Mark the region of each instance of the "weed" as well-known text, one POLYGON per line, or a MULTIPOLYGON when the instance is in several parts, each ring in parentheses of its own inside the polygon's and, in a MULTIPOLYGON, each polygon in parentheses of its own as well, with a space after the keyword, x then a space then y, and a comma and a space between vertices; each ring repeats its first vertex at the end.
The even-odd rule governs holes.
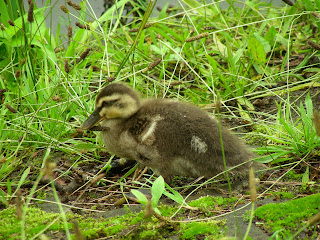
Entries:
MULTIPOLYGON (((319 158, 320 139, 317 125, 319 94, 310 92, 319 87, 318 34, 320 1, 299 0, 294 3, 287 1, 288 6, 277 8, 269 3, 253 0, 239 5, 234 1, 228 1, 228 6, 223 8, 215 1, 209 3, 185 0, 183 5, 172 8, 165 4, 157 16, 149 17, 154 6, 152 1, 146 6, 127 0, 117 1, 99 17, 93 12, 89 1, 82 1, 78 4, 67 1, 68 5, 62 6, 60 11, 64 14, 65 22, 57 24, 57 32, 53 34, 52 27, 47 25, 46 20, 53 17, 52 10, 60 8, 48 1, 41 8, 31 0, 25 7, 20 0, 0 1, 0 155, 0 202, 7 208, 20 189, 26 189, 26 205, 23 209, 22 224, 17 228, 6 225, 7 230, 14 229, 23 236, 29 237, 29 216, 34 210, 29 205, 40 181, 45 161, 39 163, 33 158, 34 153, 46 151, 46 157, 56 150, 65 153, 71 158, 60 160, 70 162, 69 172, 75 166, 101 164, 102 143, 97 133, 85 133, 76 130, 94 106, 95 96, 104 85, 112 81, 121 81, 133 86, 145 96, 162 98, 166 97, 193 103, 209 111, 217 110, 215 103, 219 98, 219 110, 221 117, 236 122, 237 128, 244 129, 251 128, 252 143, 261 145, 256 151, 261 155, 259 161, 283 167, 284 163, 304 166, 295 178, 303 184, 304 191, 317 189, 316 170, 311 160, 319 158), (134 9, 126 13, 125 6, 129 2, 134 9), (69 30, 65 35, 61 30, 61 25, 69 30), (25 183, 33 183, 32 188, 28 189, 25 183), (273 106, 276 101, 278 105, 274 113, 273 106), (136 9, 135 18, 130 16, 136 9)), ((135 226, 125 232, 126 220, 119 218, 113 222, 83 221, 78 224, 87 237, 92 238, 120 233, 128 239, 141 234, 150 239, 157 231, 150 222, 142 230, 135 226)), ((150 203, 154 211, 165 216, 173 211, 159 205, 159 198, 164 195, 183 206, 185 201, 178 191, 167 186, 159 178, 151 184, 152 197, 150 203)), ((68 236, 69 223, 61 210, 62 221, 55 215, 47 214, 49 225, 38 224, 31 234, 35 238, 47 228, 64 229, 68 236)), ((194 223, 189 225, 190 230, 182 234, 184 238, 192 238, 197 234, 207 235, 216 230, 213 221, 208 223, 194 223)), ((130 176, 135 171, 133 167, 118 180, 111 183, 109 190, 116 188, 122 192, 134 188, 130 176)), ((211 215, 212 205, 225 200, 208 198, 200 199, 201 210, 211 215)), ((285 238, 294 235, 281 223, 273 235, 285 238)), ((7 223, 13 221, 12 208, 8 208, 7 223)), ((140 214, 130 220, 142 223, 144 215, 140 214)), ((140 201, 147 206, 148 200, 135 191, 140 201)), ((111 156, 103 171, 107 174, 110 169, 111 156)), ((287 171, 289 178, 293 177, 292 169, 287 171)), ((60 178, 67 174, 57 171, 60 178)), ((4 237, 18 237, 10 233, 4 237)), ((97 183, 107 185, 103 179, 97 183)), ((56 201, 60 201, 55 191, 56 201)))

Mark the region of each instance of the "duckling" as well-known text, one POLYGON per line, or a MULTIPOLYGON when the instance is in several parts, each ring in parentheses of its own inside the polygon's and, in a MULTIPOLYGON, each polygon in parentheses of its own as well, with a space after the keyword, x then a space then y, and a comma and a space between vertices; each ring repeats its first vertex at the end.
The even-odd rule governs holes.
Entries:
MULTIPOLYGON (((162 175, 166 181, 170 182, 172 176, 177 175, 196 177, 202 176, 210 178, 221 172, 225 171, 222 152, 218 122, 201 109, 189 104, 170 99, 148 99, 140 101, 138 94, 132 89, 122 84, 112 83, 101 90, 96 99, 96 109, 82 125, 82 129, 89 129, 100 121, 104 130, 102 134, 102 139, 108 151, 120 157, 135 160, 141 164, 149 167, 158 175, 162 175)), ((251 160, 255 156, 236 136, 231 134, 226 128, 222 127, 222 135, 224 152, 228 173, 237 174, 247 171, 251 160)), ((260 168, 264 168, 263 164, 255 163, 260 168)))

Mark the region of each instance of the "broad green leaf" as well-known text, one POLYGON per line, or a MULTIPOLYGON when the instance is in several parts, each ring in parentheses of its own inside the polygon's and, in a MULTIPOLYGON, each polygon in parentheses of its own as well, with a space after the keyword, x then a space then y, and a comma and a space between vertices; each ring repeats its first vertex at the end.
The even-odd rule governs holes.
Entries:
MULTIPOLYGON (((34 10, 34 21, 31 25, 27 20, 28 14, 26 13, 23 17, 26 25, 25 27, 26 31, 30 31, 31 28, 31 34, 34 36, 40 36, 41 39, 45 34, 46 29, 47 30, 44 17, 45 17, 45 12, 46 8, 41 8, 39 9, 34 10)), ((23 29, 22 18, 20 17, 14 21, 16 27, 12 27, 13 34, 15 34, 17 32, 16 28, 18 27, 22 29, 23 29)))
POLYGON ((164 191, 163 194, 176 202, 180 204, 184 203, 184 199, 179 192, 178 192, 173 189, 168 185, 166 185, 166 189, 167 188, 169 189, 171 193, 167 192, 169 191, 164 191))
POLYGON ((317 11, 319 11, 320 9, 320 0, 315 0, 315 3, 317 7, 317 11))
POLYGON ((238 103, 244 106, 246 106, 246 108, 250 111, 254 111, 255 109, 255 108, 251 102, 244 97, 239 97, 241 98, 237 98, 238 103))
POLYGON ((261 163, 268 163, 274 161, 278 160, 277 159, 282 157, 289 153, 290 152, 287 152, 282 149, 282 152, 273 153, 259 157, 258 157, 253 160, 261 163))
POLYGON ((263 155, 265 156, 258 157, 253 160, 254 161, 261 163, 267 163, 272 162, 275 158, 275 156, 273 155, 263 155))
POLYGON ((242 48, 239 48, 236 52, 233 57, 233 63, 236 65, 240 59, 242 57, 243 57, 244 48, 240 47, 242 48))
POLYGON ((266 54, 264 48, 260 42, 254 37, 252 37, 249 39, 248 48, 249 54, 253 61, 260 63, 264 63, 266 60, 266 54))
POLYGON ((159 33, 162 37, 163 39, 167 39, 168 41, 176 46, 175 40, 181 41, 185 41, 184 40, 183 36, 179 35, 171 26, 171 28, 166 26, 166 25, 158 23, 155 27, 149 28, 152 29, 152 32, 157 33, 159 33))
POLYGON ((281 116, 280 119, 280 121, 282 125, 288 134, 292 137, 295 142, 299 140, 297 137, 297 134, 295 129, 293 125, 292 124, 288 124, 285 120, 283 116, 281 116))
POLYGON ((252 122, 252 121, 249 115, 246 110, 243 110, 242 106, 238 101, 239 113, 242 119, 244 119, 250 122, 252 122))
POLYGON ((158 205, 158 202, 161 197, 163 193, 165 188, 165 184, 164 180, 162 176, 159 176, 154 182, 151 189, 152 199, 151 198, 152 204, 152 206, 155 207, 158 205))
POLYGON ((169 3, 168 0, 162 8, 158 16, 158 18, 159 20, 164 18, 167 17, 167 12, 169 3))
POLYGON ((206 57, 208 61, 211 66, 214 73, 218 72, 217 64, 218 66, 218 64, 214 58, 207 54, 205 54, 205 58, 206 57))
MULTIPOLYGON (((213 49, 220 52, 223 57, 229 57, 228 54, 228 50, 226 45, 221 42, 218 35, 216 34, 212 34, 213 44, 213 49)), ((231 49, 229 52, 229 54, 233 56, 234 54, 231 49)))
POLYGON ((275 27, 271 26, 270 28, 264 36, 264 39, 269 42, 270 45, 274 45, 276 39, 277 29, 276 31, 275 27))
POLYGON ((9 18, 10 19, 8 11, 8 8, 5 2, 3 1, 5 0, 0 0, 0 10, 1 8, 0 22, 1 22, 7 27, 9 27, 10 26, 8 22, 9 18))
POLYGON ((307 166, 306 170, 302 177, 302 183, 306 184, 307 183, 309 182, 309 166, 307 166))
POLYGON ((305 8, 306 10, 311 11, 315 11, 315 9, 312 2, 309 0, 302 0, 301 2, 305 8))
POLYGON ((310 95, 310 93, 308 93, 305 100, 305 104, 307 112, 307 116, 311 119, 313 115, 313 105, 310 95))
POLYGON ((54 64, 56 64, 58 60, 56 56, 56 54, 53 49, 52 47, 53 46, 49 44, 45 44, 41 47, 43 47, 43 49, 48 56, 51 62, 52 60, 54 64))
POLYGON ((278 42, 287 47, 288 43, 288 39, 284 38, 285 37, 281 35, 283 34, 279 34, 277 33, 275 38, 277 41, 278 42))
POLYGON ((138 200, 138 202, 142 204, 147 205, 148 201, 147 197, 142 193, 139 191, 135 189, 132 189, 131 191, 135 196, 138 200))
POLYGON ((259 41, 259 43, 263 46, 265 53, 268 53, 271 49, 271 47, 268 41, 267 41, 261 36, 257 33, 255 33, 253 34, 255 38, 259 41))

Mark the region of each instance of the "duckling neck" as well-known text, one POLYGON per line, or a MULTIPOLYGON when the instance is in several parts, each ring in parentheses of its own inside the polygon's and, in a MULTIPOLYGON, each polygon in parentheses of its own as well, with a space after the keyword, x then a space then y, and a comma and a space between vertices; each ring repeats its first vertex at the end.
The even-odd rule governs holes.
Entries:
POLYGON ((123 123, 127 120, 123 118, 115 118, 113 119, 107 119, 100 122, 101 126, 106 127, 107 127, 111 130, 109 131, 114 131, 121 132, 122 130, 120 126, 124 124, 123 123))
POLYGON ((103 131, 101 132, 102 138, 104 145, 109 152, 123 158, 133 159, 137 159, 136 152, 136 143, 134 139, 124 130, 126 123, 125 123, 127 119, 108 119, 110 120, 105 120, 101 122, 101 125, 110 129, 107 131, 103 131))

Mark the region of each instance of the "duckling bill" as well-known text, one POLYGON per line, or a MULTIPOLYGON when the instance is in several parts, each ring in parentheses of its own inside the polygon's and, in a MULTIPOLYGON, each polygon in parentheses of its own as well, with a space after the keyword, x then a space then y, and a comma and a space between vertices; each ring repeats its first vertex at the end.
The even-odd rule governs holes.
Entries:
MULTIPOLYGON (((102 89, 96 99, 96 109, 82 125, 82 129, 89 129, 99 122, 107 130, 102 132, 102 139, 106 148, 112 153, 120 157, 135 160, 141 164, 149 167, 158 175, 162 175, 168 181, 175 175, 194 177, 204 176, 210 178, 219 173, 225 171, 224 167, 219 128, 217 121, 205 112, 195 106, 170 99, 149 99, 140 101, 138 94, 132 89, 122 84, 113 83, 102 89)), ((224 153, 227 167, 231 174, 239 174, 247 171, 251 160, 254 156, 238 138, 222 127, 222 134, 224 153)), ((264 168, 263 164, 254 163, 260 168, 264 168)))

